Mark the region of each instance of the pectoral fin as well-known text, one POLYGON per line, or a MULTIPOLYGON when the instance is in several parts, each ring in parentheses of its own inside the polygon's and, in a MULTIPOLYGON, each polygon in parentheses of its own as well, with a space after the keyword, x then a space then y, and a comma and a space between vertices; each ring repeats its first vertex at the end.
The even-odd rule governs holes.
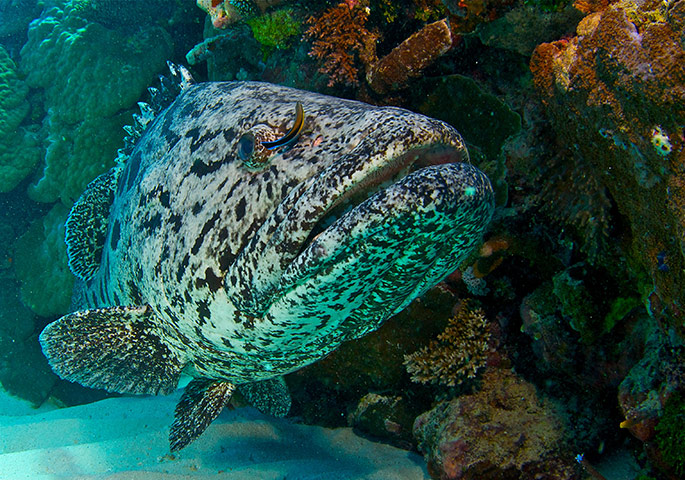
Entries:
POLYGON ((52 368, 60 377, 86 386, 120 393, 147 394, 169 393, 175 389, 184 363, 171 346, 164 341, 164 333, 160 331, 152 310, 147 306, 134 307, 117 307, 80 311, 69 314, 48 325, 39 336, 42 349, 52 368))

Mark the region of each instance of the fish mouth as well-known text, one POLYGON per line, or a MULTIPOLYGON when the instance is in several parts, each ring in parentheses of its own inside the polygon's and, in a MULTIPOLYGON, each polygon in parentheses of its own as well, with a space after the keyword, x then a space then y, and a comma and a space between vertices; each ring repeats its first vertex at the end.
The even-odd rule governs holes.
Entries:
POLYGON ((468 154, 449 145, 437 144, 416 147, 393 158, 382 168, 374 171, 346 191, 332 202, 313 226, 298 250, 298 256, 311 246, 312 242, 323 232, 346 214, 369 199, 378 192, 389 187, 414 172, 427 167, 468 161, 468 154))
POLYGON ((468 164, 468 152, 461 137, 454 129, 437 120, 427 119, 431 125, 414 125, 397 135, 392 143, 369 135, 346 154, 292 190, 246 246, 227 274, 225 285, 229 297, 240 311, 262 318, 272 305, 302 283, 324 271, 342 259, 339 253, 363 236, 390 226, 395 221, 401 221, 415 209, 429 203, 437 191, 431 191, 431 183, 422 184, 424 177, 439 178, 443 191, 451 181, 458 182, 459 173, 448 167, 459 164, 477 172, 485 179, 483 188, 490 189, 486 176, 468 164))

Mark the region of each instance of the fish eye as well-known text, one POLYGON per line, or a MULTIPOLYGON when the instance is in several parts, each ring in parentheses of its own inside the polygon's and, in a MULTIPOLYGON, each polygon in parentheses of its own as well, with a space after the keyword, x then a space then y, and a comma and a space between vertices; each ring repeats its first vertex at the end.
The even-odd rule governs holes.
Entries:
POLYGON ((242 136, 238 142, 238 155, 241 160, 244 161, 248 160, 252 155, 254 151, 255 139, 251 133, 247 133, 242 136))

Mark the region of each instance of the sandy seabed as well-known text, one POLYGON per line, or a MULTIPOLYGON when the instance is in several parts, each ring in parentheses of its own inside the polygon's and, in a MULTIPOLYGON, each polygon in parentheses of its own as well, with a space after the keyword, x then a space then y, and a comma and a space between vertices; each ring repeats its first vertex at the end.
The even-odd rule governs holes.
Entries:
POLYGON ((170 455, 167 437, 180 392, 166 397, 128 397, 108 399, 91 404, 62 409, 35 411, 4 393, 0 393, 0 479, 104 479, 139 480, 199 479, 312 480, 316 479, 421 480, 430 478, 419 455, 359 437, 348 428, 333 429, 297 424, 290 420, 268 417, 251 408, 225 410, 200 438, 177 454, 170 455))

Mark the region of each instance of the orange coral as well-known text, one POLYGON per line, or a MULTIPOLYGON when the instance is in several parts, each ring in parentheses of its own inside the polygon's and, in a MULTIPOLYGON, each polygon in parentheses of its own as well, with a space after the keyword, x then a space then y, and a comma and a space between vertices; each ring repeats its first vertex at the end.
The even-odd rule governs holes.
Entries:
POLYGON ((330 8, 318 17, 311 16, 307 21, 311 25, 304 35, 314 41, 309 55, 323 61, 319 71, 329 76, 328 86, 342 84, 354 86, 359 84, 357 62, 367 65, 371 64, 376 60, 375 45, 378 35, 365 27, 369 16, 369 9, 365 1, 347 0, 335 6, 330 8))
POLYGON ((461 384, 464 380, 474 378, 480 368, 487 363, 491 335, 488 326, 488 322, 482 309, 471 306, 470 302, 464 301, 456 313, 448 322, 446 329, 438 336, 437 341, 433 341, 427 346, 409 355, 404 355, 404 363, 413 381, 421 383, 429 383, 453 386, 461 384))
POLYGON ((609 4, 609 0, 577 0, 572 4, 576 9, 586 14, 603 11, 609 4))

